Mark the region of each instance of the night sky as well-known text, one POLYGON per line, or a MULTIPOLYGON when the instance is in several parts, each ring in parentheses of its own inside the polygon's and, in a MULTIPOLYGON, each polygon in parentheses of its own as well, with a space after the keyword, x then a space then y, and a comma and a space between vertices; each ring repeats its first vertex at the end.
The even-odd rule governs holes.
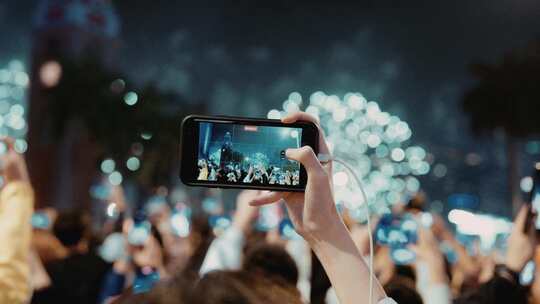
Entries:
MULTIPOLYGON (((120 48, 117 53, 118 69, 124 71, 136 83, 156 82, 162 89, 177 92, 190 102, 204 102, 212 105, 211 113, 262 116, 271 108, 279 108, 290 92, 299 91, 306 98, 316 90, 339 94, 357 90, 381 105, 382 110, 398 115, 409 123, 413 131, 412 143, 422 145, 435 156, 435 162, 448 165, 448 175, 441 180, 429 175, 421 180, 431 199, 444 201, 450 193, 465 192, 480 195, 481 209, 507 215, 511 207, 507 200, 504 141, 500 135, 490 139, 472 137, 459 102, 466 88, 474 82, 466 67, 472 62, 493 62, 513 48, 525 46, 529 41, 540 37, 540 2, 533 0, 388 1, 285 1, 201 1, 193 2, 157 0, 139 1, 113 1, 121 21, 120 48), (472 167, 471 160, 478 156, 481 161, 472 167)), ((32 19, 36 0, 4 0, 0 5, 0 67, 15 57, 28 62, 32 43, 32 19)), ((523 154, 524 175, 528 173, 529 161, 538 157, 523 154)))

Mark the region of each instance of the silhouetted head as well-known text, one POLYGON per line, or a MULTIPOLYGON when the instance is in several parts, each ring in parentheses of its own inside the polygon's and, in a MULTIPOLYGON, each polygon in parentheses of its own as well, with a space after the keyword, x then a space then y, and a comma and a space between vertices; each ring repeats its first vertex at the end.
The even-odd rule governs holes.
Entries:
POLYGON ((53 226, 53 233, 66 248, 72 249, 80 245, 86 241, 89 235, 89 219, 82 211, 73 210, 69 211, 60 212, 53 226))
POLYGON ((243 263, 243 270, 266 277, 271 277, 276 280, 282 280, 286 283, 296 287, 298 280, 298 270, 295 262, 283 247, 264 243, 259 244, 254 246, 246 252, 243 263))
POLYGON ((415 285, 413 280, 409 278, 400 276, 396 276, 388 282, 384 287, 385 290, 388 296, 393 299, 398 303, 403 304, 423 304, 422 298, 416 290, 415 285))
POLYGON ((277 304, 285 303, 298 304, 302 303, 299 292, 294 288, 276 282, 271 279, 267 278, 243 271, 217 271, 206 274, 198 283, 194 289, 190 303, 207 304, 257 304, 261 303, 270 304, 277 304))

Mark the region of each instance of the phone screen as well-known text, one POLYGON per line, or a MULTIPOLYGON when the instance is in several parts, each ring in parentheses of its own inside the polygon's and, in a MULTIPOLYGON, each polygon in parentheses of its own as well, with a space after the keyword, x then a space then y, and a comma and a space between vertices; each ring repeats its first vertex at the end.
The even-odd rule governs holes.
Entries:
MULTIPOLYGON (((536 212, 534 213, 539 214, 540 210, 540 181, 537 176, 534 181, 534 184, 531 195, 531 201, 532 209, 536 212)), ((540 230, 540 217, 538 216, 537 215, 535 222, 535 224, 536 230, 540 230)))
POLYGON ((34 228, 41 229, 49 229, 51 225, 49 217, 43 212, 36 211, 32 216, 31 219, 31 223, 34 228))
POLYGON ((285 155, 285 151, 289 148, 299 148, 301 144, 302 128, 264 126, 207 122, 200 122, 199 129, 198 162, 197 161, 198 173, 197 180, 233 184, 248 184, 271 185, 276 184, 290 186, 300 185, 300 164, 295 161, 288 160, 285 155))

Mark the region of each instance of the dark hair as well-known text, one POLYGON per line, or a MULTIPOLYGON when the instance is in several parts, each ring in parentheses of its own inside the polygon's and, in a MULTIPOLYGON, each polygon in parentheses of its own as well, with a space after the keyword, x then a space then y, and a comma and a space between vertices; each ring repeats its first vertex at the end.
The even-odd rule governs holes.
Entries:
POLYGON ((476 289, 463 295, 454 302, 457 304, 500 304, 505 303, 524 304, 528 303, 528 300, 526 288, 496 274, 493 278, 476 289))
POLYGON ((416 274, 413 268, 409 265, 395 265, 395 275, 400 277, 404 277, 410 279, 415 282, 416 280, 416 274))
POLYGON ((270 304, 279 304, 283 303, 296 304, 301 304, 302 302, 300 295, 297 289, 279 284, 268 278, 243 271, 215 271, 207 274, 197 283, 194 289, 189 303, 206 304, 257 304, 261 303, 270 304))
POLYGON ((396 276, 388 282, 384 287, 388 297, 393 298, 397 303, 404 304, 423 304, 422 298, 416 290, 415 285, 413 280, 409 278, 400 276, 396 276))
POLYGON ((83 212, 75 210, 65 211, 59 213, 57 218, 53 226, 53 233, 60 241, 64 246, 69 247, 77 245, 83 238, 87 237, 88 229, 88 218, 83 212))
POLYGON ((264 275, 266 277, 271 277, 276 280, 281 280, 286 283, 296 286, 298 279, 298 270, 295 262, 283 247, 276 245, 260 243, 258 245, 251 247, 246 253, 243 262, 243 270, 252 273, 264 275))
POLYGON ((418 193, 412 197, 407 203, 405 207, 406 210, 413 210, 424 211, 426 207, 426 201, 425 194, 423 193, 418 193))
POLYGON ((192 303, 188 298, 188 291, 192 289, 196 278, 191 277, 177 276, 169 279, 160 281, 147 293, 134 294, 132 288, 127 289, 118 297, 111 303, 113 304, 170 304, 179 304, 192 303))
POLYGON ((311 251, 311 277, 310 284, 311 288, 310 293, 310 304, 322 304, 326 303, 326 296, 328 289, 332 286, 327 274, 322 265, 320 261, 313 251, 311 251))
POLYGON ((203 262, 209 247, 212 242, 214 238, 212 229, 209 224, 208 217, 203 215, 198 215, 192 218, 191 227, 192 230, 189 236, 189 239, 194 249, 193 255, 189 259, 184 270, 183 269, 184 275, 198 274, 200 268, 203 262))

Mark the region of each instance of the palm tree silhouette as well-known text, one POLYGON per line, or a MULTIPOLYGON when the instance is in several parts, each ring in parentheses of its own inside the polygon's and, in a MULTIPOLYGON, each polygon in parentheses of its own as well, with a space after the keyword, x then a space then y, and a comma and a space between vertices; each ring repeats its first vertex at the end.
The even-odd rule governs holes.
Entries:
POLYGON ((519 162, 520 142, 528 137, 540 134, 540 41, 534 41, 524 48, 512 51, 506 55, 498 62, 494 64, 477 63, 470 65, 471 72, 478 81, 475 85, 465 92, 462 103, 464 111, 470 116, 471 128, 475 134, 492 136, 493 132, 499 130, 503 131, 506 137, 508 168, 508 183, 514 211, 521 205, 521 197, 519 188, 520 166, 519 162))

